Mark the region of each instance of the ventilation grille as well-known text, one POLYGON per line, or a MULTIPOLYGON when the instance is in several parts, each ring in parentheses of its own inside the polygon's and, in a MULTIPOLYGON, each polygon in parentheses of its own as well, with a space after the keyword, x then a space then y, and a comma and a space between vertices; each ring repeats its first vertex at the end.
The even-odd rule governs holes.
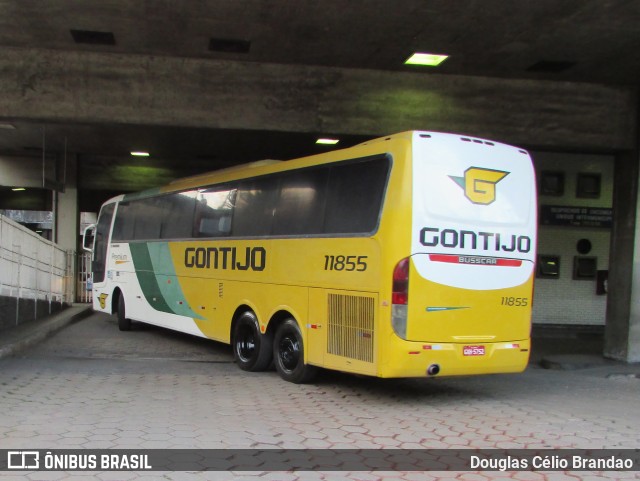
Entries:
POLYGON ((327 353, 367 362, 373 362, 374 330, 374 298, 357 296, 328 294, 328 342, 327 353))

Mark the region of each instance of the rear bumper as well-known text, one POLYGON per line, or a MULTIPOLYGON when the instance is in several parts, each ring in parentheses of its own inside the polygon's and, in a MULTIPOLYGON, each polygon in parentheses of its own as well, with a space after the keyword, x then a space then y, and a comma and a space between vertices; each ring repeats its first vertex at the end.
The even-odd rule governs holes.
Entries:
MULTIPOLYGON (((531 345, 530 339, 505 342, 485 343, 432 343, 400 341, 396 346, 395 352, 391 355, 389 360, 380 364, 379 377, 434 377, 504 373, 516 373, 524 371, 528 363, 531 345), (484 347, 484 355, 465 355, 465 347, 480 347, 484 347), (434 375, 428 374, 429 366, 438 365, 438 374, 434 375)), ((474 352, 477 354, 482 349, 467 349, 467 354, 474 352)))

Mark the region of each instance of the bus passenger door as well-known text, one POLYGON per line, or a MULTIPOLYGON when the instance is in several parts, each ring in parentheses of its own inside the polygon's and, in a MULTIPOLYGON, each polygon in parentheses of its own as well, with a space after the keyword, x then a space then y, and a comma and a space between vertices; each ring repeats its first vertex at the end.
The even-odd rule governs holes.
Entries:
POLYGON ((108 252, 110 240, 110 234, 112 221, 116 203, 111 203, 103 206, 100 213, 95 233, 95 238, 93 244, 92 269, 93 283, 93 309, 104 312, 111 313, 111 304, 107 302, 107 298, 111 293, 107 285, 106 273, 108 269, 108 252))

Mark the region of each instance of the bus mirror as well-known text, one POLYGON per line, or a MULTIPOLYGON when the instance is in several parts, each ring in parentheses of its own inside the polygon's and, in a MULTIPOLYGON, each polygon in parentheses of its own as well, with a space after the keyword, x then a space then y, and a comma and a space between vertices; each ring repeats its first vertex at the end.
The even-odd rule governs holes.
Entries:
POLYGON ((96 224, 91 224, 84 229, 82 243, 82 249, 89 252, 93 252, 93 247, 95 235, 96 224))

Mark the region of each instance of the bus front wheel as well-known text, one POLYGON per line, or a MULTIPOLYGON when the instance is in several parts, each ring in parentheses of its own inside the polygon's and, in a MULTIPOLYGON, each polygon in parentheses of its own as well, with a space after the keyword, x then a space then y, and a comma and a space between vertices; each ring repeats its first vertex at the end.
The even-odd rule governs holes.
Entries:
POLYGON ((265 370, 270 366, 272 359, 272 336, 269 334, 261 334, 256 316, 251 312, 244 312, 237 320, 234 326, 232 343, 233 349, 234 359, 238 365, 242 370, 255 372, 265 370))
POLYGON ((121 293, 118 299, 118 310, 117 315, 118 323, 118 327, 120 331, 127 331, 131 330, 132 325, 131 320, 126 317, 125 304, 124 296, 121 293))
POLYGON ((289 382, 300 384, 309 382, 317 375, 317 368, 304 363, 304 346, 302 336, 299 328, 294 319, 287 319, 277 328, 273 346, 274 350, 273 354, 276 368, 282 379, 289 382))

